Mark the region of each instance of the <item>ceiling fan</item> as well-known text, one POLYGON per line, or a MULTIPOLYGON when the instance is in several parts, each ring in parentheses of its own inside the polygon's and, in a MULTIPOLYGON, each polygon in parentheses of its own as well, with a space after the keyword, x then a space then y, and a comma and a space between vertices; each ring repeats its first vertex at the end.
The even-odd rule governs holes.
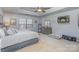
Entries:
POLYGON ((44 8, 42 7, 37 7, 34 12, 46 12, 44 8))

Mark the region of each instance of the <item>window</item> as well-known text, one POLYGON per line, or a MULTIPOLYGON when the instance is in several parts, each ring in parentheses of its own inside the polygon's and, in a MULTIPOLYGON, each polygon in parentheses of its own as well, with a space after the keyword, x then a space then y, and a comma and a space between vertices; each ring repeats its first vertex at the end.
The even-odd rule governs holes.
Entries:
POLYGON ((33 24, 33 20, 31 19, 27 19, 27 29, 32 29, 33 24))
POLYGON ((32 19, 27 19, 27 25, 32 25, 32 19))
POLYGON ((19 24, 26 24, 26 19, 19 19, 19 24))
POLYGON ((45 25, 44 23, 45 27, 50 27, 50 21, 45 21, 45 25))
POLYGON ((19 28, 23 30, 24 29, 32 29, 33 25, 33 23, 32 19, 28 19, 23 18, 19 19, 19 28))
POLYGON ((19 18, 19 29, 21 30, 25 30, 26 28, 26 19, 25 18, 21 18, 20 20, 19 18))

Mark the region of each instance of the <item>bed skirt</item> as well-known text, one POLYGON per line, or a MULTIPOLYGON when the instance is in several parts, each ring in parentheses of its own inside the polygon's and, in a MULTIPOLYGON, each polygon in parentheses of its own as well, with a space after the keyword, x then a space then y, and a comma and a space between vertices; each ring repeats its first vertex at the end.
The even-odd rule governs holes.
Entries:
POLYGON ((34 44, 38 42, 38 38, 34 38, 23 42, 12 45, 1 49, 1 52, 14 52, 20 49, 30 45, 34 44))

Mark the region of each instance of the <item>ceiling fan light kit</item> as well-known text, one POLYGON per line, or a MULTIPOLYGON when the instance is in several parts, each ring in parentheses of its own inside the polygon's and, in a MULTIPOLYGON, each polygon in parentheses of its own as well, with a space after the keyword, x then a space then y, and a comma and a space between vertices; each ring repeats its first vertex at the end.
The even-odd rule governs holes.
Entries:
POLYGON ((35 11, 36 12, 45 12, 45 10, 41 7, 37 7, 35 11))

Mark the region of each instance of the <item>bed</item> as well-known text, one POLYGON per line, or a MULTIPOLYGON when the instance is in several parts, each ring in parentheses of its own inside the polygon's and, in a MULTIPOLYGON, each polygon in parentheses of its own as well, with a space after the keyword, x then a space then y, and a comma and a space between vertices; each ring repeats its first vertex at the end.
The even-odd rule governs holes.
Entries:
POLYGON ((32 31, 26 30, 28 31, 21 31, 13 35, 6 36, 0 39, 2 40, 1 43, 1 51, 3 52, 7 52, 18 51, 16 50, 20 49, 29 45, 31 45, 38 42, 38 33, 32 31))

